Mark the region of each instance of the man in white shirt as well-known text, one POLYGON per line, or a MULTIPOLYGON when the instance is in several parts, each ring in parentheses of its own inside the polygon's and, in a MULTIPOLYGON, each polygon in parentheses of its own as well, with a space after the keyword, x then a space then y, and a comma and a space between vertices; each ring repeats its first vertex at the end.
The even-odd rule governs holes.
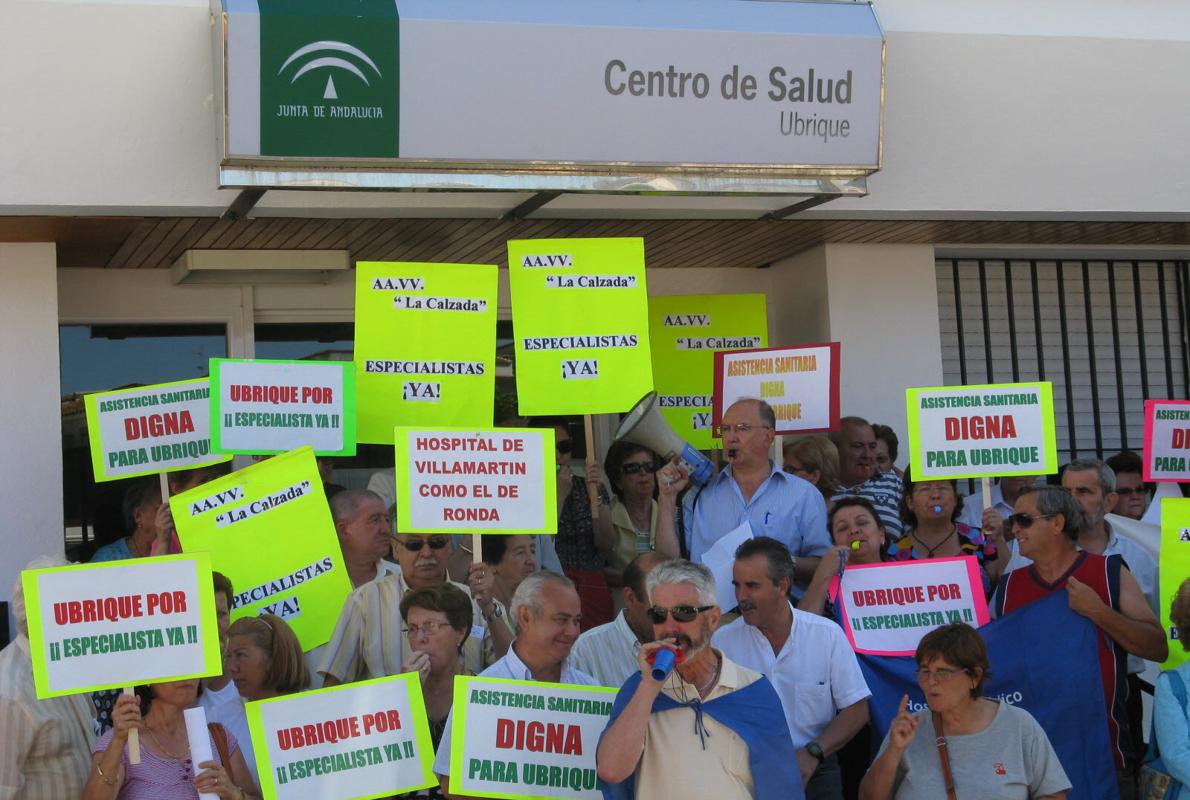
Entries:
MULTIPOLYGON (((1005 476, 998 479, 991 487, 990 496, 991 505, 1005 521, 1014 513, 1015 502, 1023 490, 1037 482, 1037 476, 1005 476)), ((963 497, 963 509, 958 521, 974 528, 981 528, 983 523, 983 505, 982 490, 963 497)), ((1017 552, 1014 546, 1013 553, 1017 552)))
MULTIPOLYGON (((572 648, 579 635, 581 618, 581 603, 573 582, 567 577, 547 571, 538 571, 527 577, 520 583, 513 597, 510 612, 516 623, 517 636, 505 656, 480 673, 480 677, 589 686, 600 685, 594 678, 572 667, 568 660, 572 648)), ((453 713, 452 709, 434 761, 434 772, 438 775, 444 793, 450 795, 449 782, 453 713)))
POLYGON ((594 677, 603 686, 618 688, 639 669, 637 655, 641 644, 654 640, 654 630, 647 613, 650 605, 645 587, 648 575, 654 567, 668 559, 657 551, 646 551, 635 557, 624 570, 622 579, 625 608, 611 622, 591 629, 581 634, 572 649, 570 659, 572 666, 594 677))
POLYGON ((793 563, 785 545, 765 536, 746 541, 737 549, 732 579, 742 616, 714 633, 712 640, 729 658, 768 677, 781 699, 808 799, 842 800, 841 777, 835 754, 869 721, 868 690, 854 653, 838 625, 828 619, 794 609, 788 599, 793 563))

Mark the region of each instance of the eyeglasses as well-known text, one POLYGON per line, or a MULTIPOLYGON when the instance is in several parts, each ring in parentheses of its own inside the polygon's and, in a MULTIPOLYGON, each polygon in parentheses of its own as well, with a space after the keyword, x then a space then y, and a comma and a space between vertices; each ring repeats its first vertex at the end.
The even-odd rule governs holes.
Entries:
POLYGON ((1014 526, 1024 529, 1030 528, 1036 520, 1050 518, 1058 515, 1056 514, 1045 514, 1036 516, 1022 512, 1010 515, 1007 519, 1007 522, 1014 526))
POLYGON ((681 605, 670 608, 651 607, 646 611, 651 622, 656 625, 664 624, 667 618, 672 614, 675 621, 684 623, 692 621, 700 614, 714 607, 710 605, 698 607, 687 605, 681 605))
POLYGON ((969 671, 965 669, 937 668, 932 670, 928 668, 922 667, 916 671, 917 677, 920 683, 947 682, 961 674, 965 674, 969 671))
POLYGON ((564 440, 557 440, 555 444, 556 451, 562 454, 570 454, 573 449, 573 441, 569 439, 564 440))
POLYGON ((402 629, 405 634, 409 636, 420 634, 427 637, 435 635, 440 630, 449 626, 449 622, 427 621, 419 626, 411 625, 407 625, 402 629))
POLYGON ((754 429, 770 429, 772 426, 764 425, 755 425, 747 423, 738 423, 736 424, 725 424, 717 426, 713 429, 714 434, 721 437, 733 431, 738 434, 745 434, 754 429))
POLYGON ((945 493, 949 493, 953 491, 953 487, 949 484, 915 484, 912 490, 914 494, 927 494, 936 492, 945 493))
POLYGON ((444 548, 449 544, 449 540, 444 537, 434 537, 426 539, 419 539, 395 540, 407 550, 411 552, 418 552, 427 546, 432 550, 440 550, 444 548))
POLYGON ((655 463, 651 462, 635 462, 622 464, 620 470, 622 475, 632 475, 644 473, 650 474, 656 471, 657 467, 655 463))

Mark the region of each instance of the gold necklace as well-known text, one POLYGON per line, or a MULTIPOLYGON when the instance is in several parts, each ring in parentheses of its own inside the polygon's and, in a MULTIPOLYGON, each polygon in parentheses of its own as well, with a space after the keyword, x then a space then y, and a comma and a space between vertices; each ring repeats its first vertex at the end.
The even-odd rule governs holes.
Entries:
MULTIPOLYGON (((146 723, 145 728, 149 735, 152 739, 155 746, 169 759, 181 762, 185 760, 185 756, 180 756, 173 753, 162 744, 154 732, 152 727, 146 723)), ((189 742, 187 742, 187 756, 189 753, 189 742)))

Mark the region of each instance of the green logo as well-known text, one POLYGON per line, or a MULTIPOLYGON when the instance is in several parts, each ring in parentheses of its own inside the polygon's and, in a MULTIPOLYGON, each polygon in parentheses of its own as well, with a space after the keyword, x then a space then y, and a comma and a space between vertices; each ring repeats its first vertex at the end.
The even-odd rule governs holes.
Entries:
POLYGON ((357 0, 329 5, 319 0, 259 0, 260 13, 261 154, 275 156, 396 158, 398 154, 399 74, 399 23, 395 0, 357 0))

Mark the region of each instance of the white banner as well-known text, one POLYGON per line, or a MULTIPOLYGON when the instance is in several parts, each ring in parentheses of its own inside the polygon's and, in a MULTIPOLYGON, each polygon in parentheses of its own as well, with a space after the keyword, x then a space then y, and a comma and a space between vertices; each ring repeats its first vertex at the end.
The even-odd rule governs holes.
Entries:
POLYGON ((934 629, 950 622, 964 622, 977 627, 986 623, 989 617, 977 560, 971 556, 849 566, 834 584, 840 616, 844 621, 844 630, 856 652, 889 656, 913 655, 922 636, 934 629))
POLYGON ((419 680, 416 672, 398 675, 245 704, 264 798, 341 800, 381 797, 438 784, 431 770, 434 754, 419 680))
POLYGON ((839 364, 840 344, 836 342, 793 347, 740 350, 715 353, 713 423, 717 427, 722 421, 723 414, 736 401, 744 398, 765 400, 772 408, 776 419, 776 434, 823 432, 837 429, 839 419, 839 364))
POLYGON ((455 683, 452 730, 443 735, 451 735, 450 787, 458 795, 510 798, 567 798, 575 800, 599 800, 602 796, 596 782, 596 748, 609 718, 616 693, 614 689, 460 676, 455 683))
POLYGON ((555 533, 557 529, 555 465, 552 429, 490 429, 482 431, 455 429, 397 428, 395 439, 398 530, 409 533, 420 532, 555 533))

